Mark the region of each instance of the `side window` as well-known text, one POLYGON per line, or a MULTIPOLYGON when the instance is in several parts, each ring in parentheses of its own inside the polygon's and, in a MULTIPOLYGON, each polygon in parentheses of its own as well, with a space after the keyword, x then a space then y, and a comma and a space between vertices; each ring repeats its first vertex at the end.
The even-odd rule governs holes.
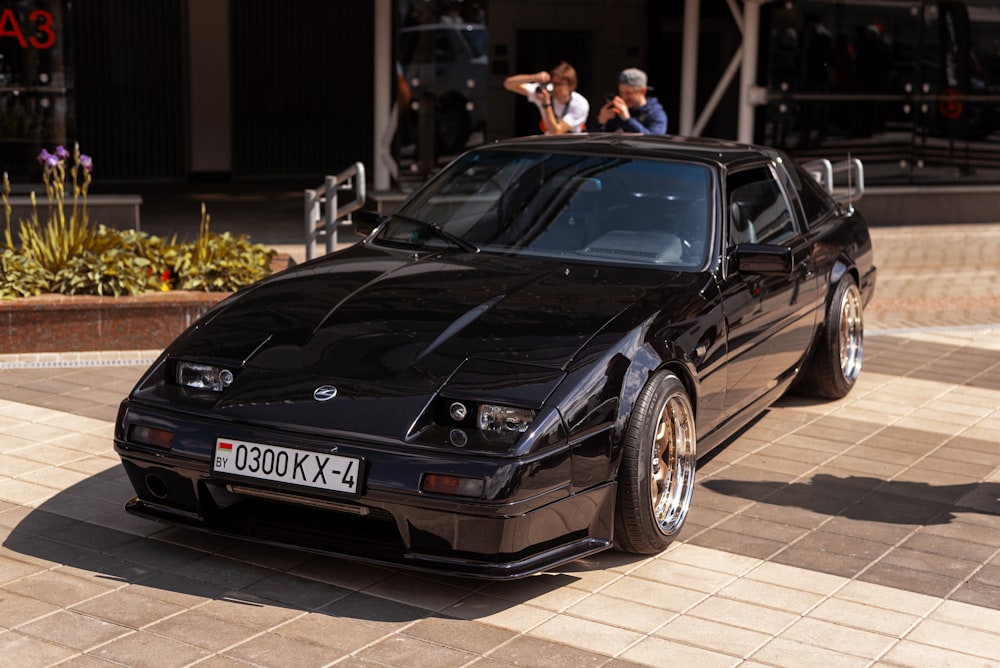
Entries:
POLYGON ((728 180, 729 231, 731 244, 750 243, 782 244, 794 236, 795 228, 787 199, 782 192, 771 171, 765 167, 732 174, 728 180))

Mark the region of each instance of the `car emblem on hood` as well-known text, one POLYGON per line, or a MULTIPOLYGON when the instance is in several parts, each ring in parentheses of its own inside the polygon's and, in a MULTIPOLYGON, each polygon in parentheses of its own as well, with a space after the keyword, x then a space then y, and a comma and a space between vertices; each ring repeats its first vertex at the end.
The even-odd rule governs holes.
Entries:
POLYGON ((313 398, 317 401, 325 402, 336 397, 338 391, 336 387, 329 385, 323 385, 315 389, 313 393, 313 398))

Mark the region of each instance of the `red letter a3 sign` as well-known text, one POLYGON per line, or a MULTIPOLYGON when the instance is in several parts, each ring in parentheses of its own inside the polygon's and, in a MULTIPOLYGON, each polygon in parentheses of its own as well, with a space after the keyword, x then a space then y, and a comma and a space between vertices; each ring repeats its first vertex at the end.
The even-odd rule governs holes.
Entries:
POLYGON ((55 33, 53 28, 51 12, 41 10, 34 10, 28 14, 29 30, 33 29, 31 36, 26 38, 16 15, 12 9, 6 8, 0 14, 0 40, 7 38, 13 38, 18 42, 21 48, 33 47, 39 49, 49 49, 55 44, 55 33))

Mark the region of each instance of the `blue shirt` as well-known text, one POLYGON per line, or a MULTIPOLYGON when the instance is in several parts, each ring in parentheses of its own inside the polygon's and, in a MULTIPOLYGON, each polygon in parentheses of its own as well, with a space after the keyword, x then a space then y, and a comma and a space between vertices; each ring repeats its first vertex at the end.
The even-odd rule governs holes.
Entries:
POLYGON ((612 117, 608 122, 599 127, 602 132, 613 132, 617 131, 647 134, 666 134, 668 122, 667 114, 657 98, 648 96, 646 104, 636 109, 629 109, 630 116, 629 120, 623 120, 616 116, 612 117))

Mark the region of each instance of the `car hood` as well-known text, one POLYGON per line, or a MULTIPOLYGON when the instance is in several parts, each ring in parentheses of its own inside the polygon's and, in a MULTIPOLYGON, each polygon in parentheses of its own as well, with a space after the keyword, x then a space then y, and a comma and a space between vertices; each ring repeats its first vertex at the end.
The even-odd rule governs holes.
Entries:
POLYGON ((621 339, 607 328, 614 321, 621 334, 636 323, 620 315, 676 274, 670 271, 571 264, 545 259, 479 254, 415 255, 361 245, 282 272, 238 294, 212 311, 168 348, 166 357, 225 364, 237 371, 236 381, 218 398, 216 408, 305 401, 314 407, 313 390, 321 384, 333 385, 345 396, 416 401, 422 407, 433 393, 459 386, 501 400, 507 395, 540 404, 563 376, 562 371, 586 345, 588 359, 621 339))

